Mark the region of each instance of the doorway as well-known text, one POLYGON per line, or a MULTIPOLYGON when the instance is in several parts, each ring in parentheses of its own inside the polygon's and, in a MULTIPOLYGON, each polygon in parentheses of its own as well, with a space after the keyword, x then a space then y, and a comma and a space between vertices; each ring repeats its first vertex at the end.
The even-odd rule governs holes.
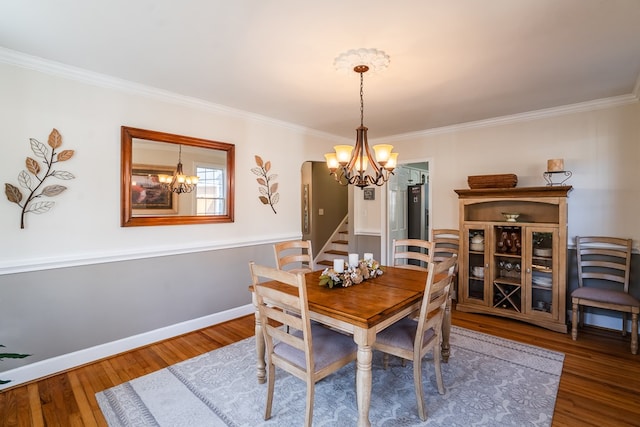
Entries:
POLYGON ((428 240, 430 235, 430 218, 429 161, 409 163, 398 166, 387 183, 387 208, 386 259, 391 262, 393 239, 415 238, 428 240))

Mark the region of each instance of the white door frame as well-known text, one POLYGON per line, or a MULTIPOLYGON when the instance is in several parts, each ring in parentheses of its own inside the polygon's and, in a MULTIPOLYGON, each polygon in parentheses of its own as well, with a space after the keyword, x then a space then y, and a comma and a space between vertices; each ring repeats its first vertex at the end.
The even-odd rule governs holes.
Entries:
MULTIPOLYGON (((390 255, 389 249, 391 244, 389 236, 390 235, 389 222, 389 191, 388 184, 384 185, 385 190, 381 192, 381 210, 382 208, 381 217, 381 245, 380 249, 382 265, 389 265, 390 255)), ((434 160, 430 157, 425 158, 420 158, 410 159, 399 162, 398 166, 416 163, 427 163, 429 172, 427 181, 430 186, 428 193, 429 219, 429 235, 433 224, 432 209, 433 180, 431 179, 434 168, 434 160)))

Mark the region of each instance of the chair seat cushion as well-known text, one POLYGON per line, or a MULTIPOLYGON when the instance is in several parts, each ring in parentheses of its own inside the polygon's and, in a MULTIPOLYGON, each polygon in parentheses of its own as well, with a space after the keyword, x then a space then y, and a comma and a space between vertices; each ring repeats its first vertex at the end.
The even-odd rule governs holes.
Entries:
MULTIPOLYGON (((413 348, 418 322, 409 318, 405 318, 392 325, 377 334, 376 343, 401 348, 412 352, 413 348)), ((434 338, 435 334, 432 328, 425 330, 423 343, 427 343, 434 338)))
MULTIPOLYGON (((311 324, 312 340, 312 345, 315 367, 315 371, 319 371, 334 362, 350 355, 355 355, 357 351, 357 346, 352 337, 337 332, 318 324, 311 324)), ((279 341, 274 347, 274 353, 304 369, 306 364, 304 352, 287 344, 279 341)), ((302 338, 302 331, 295 331, 291 334, 302 338)))
POLYGON ((636 307, 640 306, 640 301, 629 294, 624 292, 593 287, 581 287, 575 290, 571 293, 572 298, 577 298, 596 301, 604 303, 609 303, 636 307))

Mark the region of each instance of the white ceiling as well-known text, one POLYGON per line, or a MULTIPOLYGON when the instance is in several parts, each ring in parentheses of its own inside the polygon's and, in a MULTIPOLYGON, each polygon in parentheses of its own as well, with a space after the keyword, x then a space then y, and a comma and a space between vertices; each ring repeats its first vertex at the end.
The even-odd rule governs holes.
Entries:
POLYGON ((0 4, 0 47, 188 96, 340 136, 352 138, 359 123, 359 83, 357 73, 338 73, 333 66, 334 58, 348 49, 373 48, 384 50, 391 58, 389 69, 377 74, 364 74, 364 115, 371 139, 567 105, 630 95, 637 99, 640 70, 640 0, 394 0, 182 0, 3 0, 0 4))

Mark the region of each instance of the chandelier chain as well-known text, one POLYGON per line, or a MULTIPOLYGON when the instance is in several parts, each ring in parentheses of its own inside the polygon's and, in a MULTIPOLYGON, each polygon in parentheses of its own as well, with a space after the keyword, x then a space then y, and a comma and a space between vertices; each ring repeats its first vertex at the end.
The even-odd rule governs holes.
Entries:
POLYGON ((361 121, 360 125, 363 126, 363 114, 364 110, 363 101, 363 78, 364 72, 360 72, 360 115, 361 121))

